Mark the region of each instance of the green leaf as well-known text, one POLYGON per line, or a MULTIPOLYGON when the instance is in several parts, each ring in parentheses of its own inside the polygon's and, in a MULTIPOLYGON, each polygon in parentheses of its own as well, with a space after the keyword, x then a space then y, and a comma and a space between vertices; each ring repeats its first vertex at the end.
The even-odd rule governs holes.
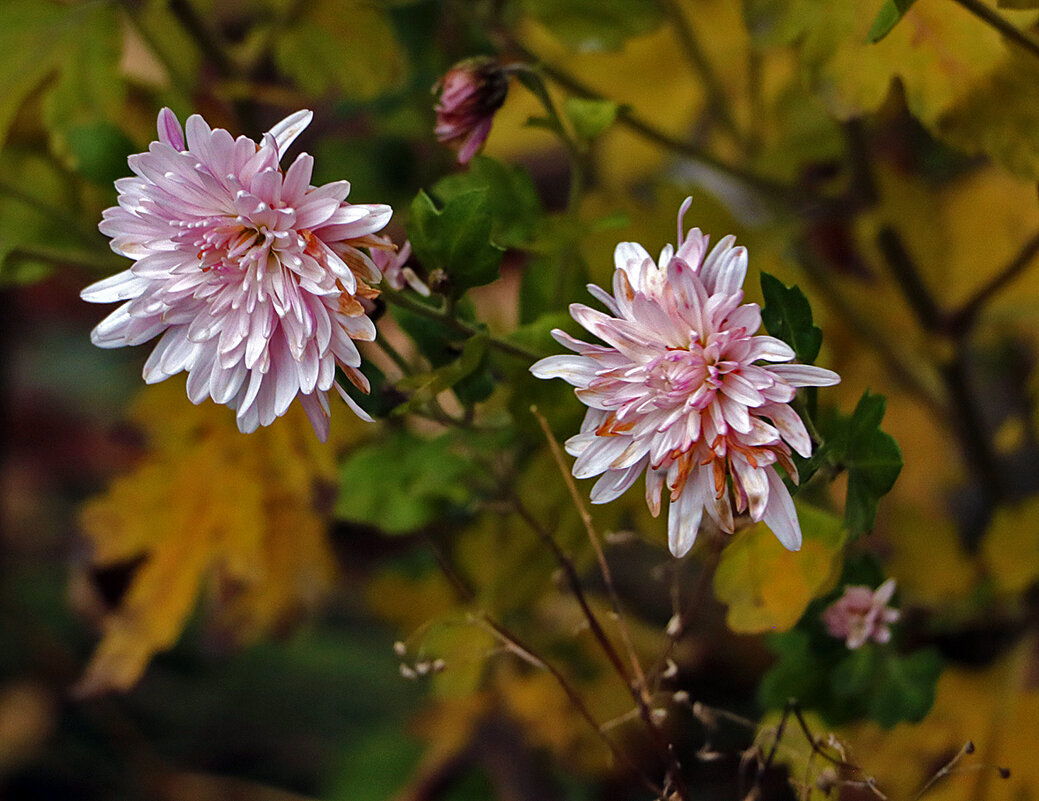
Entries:
POLYGON ((887 729, 903 721, 920 722, 930 710, 934 702, 937 681, 942 671, 942 660, 936 649, 924 649, 904 657, 889 653, 882 663, 882 672, 870 705, 869 715, 887 729))
POLYGON ((885 0, 876 17, 867 35, 867 40, 872 43, 876 43, 885 37, 895 26, 910 7, 914 4, 915 0, 885 0))
POLYGON ((295 16, 295 21, 275 38, 274 53, 279 69, 296 81, 307 94, 318 96, 326 94, 333 88, 353 100, 370 100, 402 85, 407 71, 403 53, 395 37, 392 24, 385 10, 361 0, 317 0, 304 5, 305 12, 295 16))
POLYGON ((569 97, 564 101, 564 110, 578 136, 586 140, 591 140, 603 133, 612 125, 616 118, 620 106, 615 102, 608 100, 603 100, 569 97))
POLYGON ((463 506, 469 499, 475 471, 471 461, 454 451, 454 440, 449 433, 428 441, 403 430, 394 430, 383 438, 358 448, 346 460, 340 470, 340 489, 334 512, 338 518, 374 525, 388 533, 408 533, 424 526, 445 515, 451 507, 463 506))
POLYGON ((455 388, 460 400, 474 402, 484 399, 493 389, 493 381, 490 382, 489 390, 484 393, 484 387, 489 378, 475 386, 471 386, 458 393, 458 386, 463 380, 472 376, 485 364, 488 337, 486 333, 481 332, 467 339, 458 359, 427 373, 410 377, 398 383, 398 387, 411 393, 409 400, 394 410, 397 415, 413 411, 434 400, 439 393, 455 388))
POLYGON ((433 194, 440 202, 446 202, 470 191, 485 190, 487 209, 492 219, 490 240, 494 245, 504 248, 521 246, 529 242, 538 232, 543 215, 543 210, 534 185, 525 169, 519 166, 511 166, 484 156, 477 156, 470 162, 468 170, 443 177, 433 186, 433 194))
POLYGON ((42 90, 45 94, 44 108, 46 120, 51 129, 60 131, 72 124, 93 121, 102 115, 113 116, 121 106, 124 85, 117 67, 121 52, 121 34, 116 8, 106 3, 61 4, 42 0, 5 0, 0 6, 0 26, 4 39, 0 52, 0 146, 5 141, 11 124, 19 108, 56 72, 58 78, 42 90))
POLYGON ((642 0, 521 0, 521 8, 544 24, 561 42, 572 50, 586 52, 610 50, 619 50, 628 38, 653 31, 664 22, 664 13, 659 3, 642 0))
POLYGON ((489 209, 486 189, 475 189, 458 194, 446 200, 442 209, 438 209, 426 192, 420 191, 411 204, 408 233, 415 255, 428 271, 439 269, 444 271, 450 279, 452 295, 460 296, 469 288, 490 283, 497 279, 503 250, 491 242, 493 218, 489 209))
POLYGON ((839 458, 848 471, 845 523, 850 533, 855 535, 869 531, 875 523, 878 500, 892 488, 903 466, 902 452, 893 437, 880 429, 886 406, 886 399, 867 390, 860 400, 842 435, 833 446, 843 448, 839 458))
POLYGON ((768 333, 784 341, 794 349, 799 363, 812 364, 818 354, 822 340, 822 331, 814 325, 811 308, 807 299, 796 285, 787 287, 772 275, 762 272, 761 277, 761 285, 765 303, 762 309, 762 320, 768 333))
POLYGON ((12 283, 29 283, 43 278, 64 261, 95 266, 99 272, 120 269, 119 259, 102 249, 94 233, 77 219, 75 206, 69 207, 68 202, 74 191, 67 174, 51 159, 35 153, 8 148, 0 153, 0 278, 0 286, 12 283))

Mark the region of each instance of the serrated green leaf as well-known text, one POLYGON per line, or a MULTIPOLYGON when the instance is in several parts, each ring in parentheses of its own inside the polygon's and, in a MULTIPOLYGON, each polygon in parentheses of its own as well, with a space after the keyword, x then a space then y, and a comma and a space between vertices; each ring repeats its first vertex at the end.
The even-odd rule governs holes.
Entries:
POLYGON ((519 166, 507 165, 485 156, 476 156, 469 164, 468 170, 447 176, 436 183, 433 188, 433 194, 439 201, 444 202, 470 191, 482 189, 486 191, 487 209, 492 219, 491 242, 502 248, 521 246, 529 242, 537 232, 543 216, 543 210, 535 188, 526 170, 519 166))
POLYGON ((878 500, 892 488, 901 470, 903 463, 901 451, 894 438, 879 429, 885 411, 886 401, 884 396, 872 394, 867 390, 860 400, 850 420, 846 451, 841 459, 849 471, 845 520, 848 530, 855 534, 871 530, 875 520, 878 500))
POLYGON ((592 140, 607 130, 615 122, 620 106, 615 102, 608 100, 591 99, 575 97, 568 97, 564 103, 564 110, 574 129, 580 138, 587 140, 592 140))
POLYGON ((446 199, 442 209, 438 209, 431 199, 424 191, 420 191, 411 204, 408 231, 414 254, 428 271, 442 269, 449 277, 452 294, 459 297, 469 288, 490 283, 497 279, 503 251, 491 242, 493 219, 488 207, 487 189, 473 189, 446 199))
POLYGON ((867 35, 867 40, 872 43, 876 43, 885 37, 901 19, 904 14, 913 4, 916 0, 885 0, 876 17, 867 35))
POLYGON ((934 702, 937 682, 942 670, 942 660, 936 649, 924 649, 904 657, 889 653, 882 663, 881 676, 870 703, 869 716, 885 727, 890 728, 901 722, 920 722, 930 710, 934 702))
POLYGON ((453 438, 447 434, 428 441, 405 431, 392 431, 383 438, 356 449, 344 462, 339 472, 340 488, 334 512, 337 517, 376 526, 388 533, 407 533, 422 527, 443 516, 451 506, 460 506, 468 500, 474 469, 470 460, 455 452, 453 438))
POLYGON ((765 303, 762 309, 762 320, 768 333, 784 341, 793 348, 799 362, 806 364, 812 364, 818 354, 822 340, 822 331, 814 325, 810 304, 801 290, 795 284, 788 288, 772 275, 762 272, 761 277, 761 285, 765 303))
POLYGON ((660 26, 664 20, 664 14, 660 4, 643 0, 522 0, 521 8, 547 27, 565 45, 575 51, 589 52, 620 49, 628 38, 649 32, 660 26))

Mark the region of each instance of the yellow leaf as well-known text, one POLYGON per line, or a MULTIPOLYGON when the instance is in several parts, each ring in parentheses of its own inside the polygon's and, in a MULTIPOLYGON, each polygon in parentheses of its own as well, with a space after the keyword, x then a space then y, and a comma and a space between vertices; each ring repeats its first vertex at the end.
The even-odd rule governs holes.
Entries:
POLYGON ((901 724, 888 731, 873 723, 850 727, 845 733, 848 741, 855 745, 854 761, 878 779, 878 786, 890 798, 913 798, 923 785, 970 739, 977 750, 957 766, 960 770, 937 783, 924 797, 930 801, 1005 801, 1039 797, 1039 762, 1035 758, 1035 743, 1039 741, 1039 690, 1034 683, 1036 644, 1034 637, 1023 642, 1009 654, 982 671, 951 667, 945 670, 939 680, 934 708, 920 724, 901 724), (1011 768, 1010 779, 1001 780, 994 766, 1011 768))
POLYGON ((771 630, 784 631, 794 626, 811 600, 834 582, 840 550, 844 536, 839 519, 828 513, 803 505, 798 509, 804 540, 801 551, 787 551, 763 522, 743 531, 723 550, 714 578, 715 596, 728 605, 727 622, 732 630, 741 633, 757 633, 771 630))
MULTIPOLYGON (((288 622, 302 609, 315 605, 329 588, 335 567, 325 534, 331 506, 327 499, 335 486, 335 444, 319 444, 301 410, 295 407, 272 426, 244 436, 235 429, 233 413, 209 403, 197 407, 185 401, 182 385, 169 381, 143 391, 131 414, 151 441, 152 450, 134 471, 113 481, 108 492, 87 502, 81 516, 84 532, 93 546, 92 562, 98 567, 142 559, 124 599, 103 621, 104 636, 77 689, 83 695, 128 688, 136 682, 153 654, 174 644, 203 590, 209 595, 214 619, 243 642, 288 622)), ((349 420, 332 426, 338 444, 344 443, 349 420)))
POLYGON ((891 553, 888 569, 890 574, 898 579, 900 591, 904 596, 921 602, 937 605, 967 598, 976 587, 978 575, 976 564, 962 546, 953 523, 937 509, 922 511, 918 506, 896 505, 891 511, 889 546, 891 553))
POLYGON ((981 552, 987 569, 999 590, 1009 593, 1021 593, 1039 578, 1039 496, 1035 496, 1019 504, 1001 507, 995 514, 981 543, 981 552))
POLYGON ((1000 35, 957 4, 941 0, 918 0, 890 34, 877 44, 868 43, 866 36, 882 0, 811 0, 798 10, 798 21, 803 22, 802 56, 810 81, 836 116, 845 119, 876 110, 888 95, 893 78, 900 78, 910 110, 926 124, 933 124, 941 114, 963 98, 1001 62, 1007 51, 1000 35))

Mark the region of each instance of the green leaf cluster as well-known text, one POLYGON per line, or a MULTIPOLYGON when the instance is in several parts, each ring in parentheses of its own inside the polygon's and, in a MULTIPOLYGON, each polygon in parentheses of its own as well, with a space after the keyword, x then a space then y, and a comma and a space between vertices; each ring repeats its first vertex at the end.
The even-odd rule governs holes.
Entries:
POLYGON ((429 440, 401 429, 393 429, 384 436, 353 451, 340 468, 339 479, 340 488, 334 514, 341 519, 373 525, 390 534, 410 533, 444 517, 450 509, 465 506, 478 471, 470 460, 458 451, 456 438, 449 433, 429 440))
POLYGON ((763 271, 760 281, 765 303, 761 313, 763 323, 768 333, 784 341, 793 348, 798 360, 805 364, 813 364, 821 346, 822 338, 822 330, 814 325, 811 307, 806 297, 797 285, 787 287, 775 277, 763 271))
POLYGON ((445 199, 440 209, 424 191, 420 191, 411 204, 408 231, 414 254, 428 271, 441 270, 448 277, 451 295, 459 298, 467 289, 491 283, 497 278, 502 256, 502 248, 491 241, 494 219, 488 203, 488 190, 482 187, 459 192, 445 199))
POLYGON ((819 425, 826 442, 812 458, 817 461, 825 461, 847 470, 848 476, 845 513, 845 524, 852 537, 872 530, 875 521, 879 499, 891 490, 903 466, 902 452, 894 438, 880 429, 886 406, 886 398, 867 390, 860 399, 850 418, 834 412, 820 419, 819 425))
POLYGON ((936 685, 944 663, 935 649, 927 648, 899 654, 894 641, 883 645, 871 641, 854 650, 847 649, 845 641, 828 634, 820 618, 828 606, 839 598, 848 585, 864 585, 875 589, 883 580, 883 570, 871 554, 858 554, 846 562, 841 579, 832 592, 811 603, 795 629, 770 636, 767 641, 777 655, 777 661, 762 679, 758 689, 758 703, 766 709, 783 709, 790 699, 796 699, 802 708, 818 712, 832 725, 842 725, 856 720, 873 719, 887 729, 903 721, 918 722, 926 716, 934 702, 936 685))

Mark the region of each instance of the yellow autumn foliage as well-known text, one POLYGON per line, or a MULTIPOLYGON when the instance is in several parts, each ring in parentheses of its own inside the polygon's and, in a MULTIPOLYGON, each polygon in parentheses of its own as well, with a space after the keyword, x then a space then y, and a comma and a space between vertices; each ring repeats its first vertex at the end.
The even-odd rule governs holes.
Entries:
POLYGON ((146 436, 151 449, 133 471, 115 479, 105 493, 90 500, 82 510, 81 525, 92 548, 91 562, 97 568, 140 560, 124 598, 103 620, 103 636, 76 690, 85 696, 132 687, 154 654, 174 644, 201 595, 207 598, 216 622, 245 642, 289 622, 299 611, 316 606, 329 588, 336 572, 326 533, 334 489, 337 449, 351 436, 350 420, 338 420, 331 426, 337 442, 325 446, 317 440, 303 412, 296 406, 272 425, 249 435, 240 434, 229 410, 207 403, 197 407, 185 402, 183 387, 173 380, 143 390, 130 414, 146 436))
POLYGON ((788 551, 762 522, 741 532, 722 552, 714 578, 715 597, 728 605, 727 624, 736 633, 752 633, 787 630, 795 625, 812 599, 822 593, 836 578, 843 536, 840 520, 818 510, 801 505, 799 513, 804 539, 801 550, 797 552, 788 551))

